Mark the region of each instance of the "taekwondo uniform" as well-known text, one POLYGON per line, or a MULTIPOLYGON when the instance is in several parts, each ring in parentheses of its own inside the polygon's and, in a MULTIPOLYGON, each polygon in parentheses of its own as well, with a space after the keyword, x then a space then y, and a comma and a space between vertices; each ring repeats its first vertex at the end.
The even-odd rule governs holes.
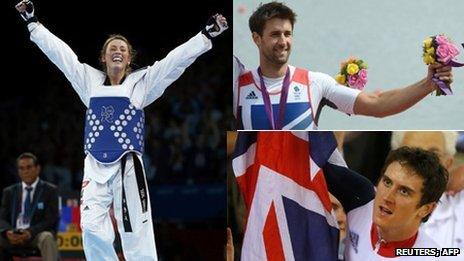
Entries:
POLYGON ((104 86, 106 75, 101 71, 81 62, 70 48, 41 24, 31 23, 27 26, 31 34, 30 38, 64 74, 87 108, 84 143, 85 158, 81 200, 81 225, 83 232, 83 244, 87 260, 118 260, 113 247, 114 233, 109 213, 110 206, 113 204, 118 227, 126 260, 157 260, 149 196, 143 168, 142 156, 144 148, 144 125, 145 121, 143 109, 162 95, 165 89, 183 73, 185 69, 193 63, 196 58, 212 47, 211 41, 200 33, 172 51, 163 59, 146 68, 134 71, 125 78, 121 84, 113 86, 104 86))
MULTIPOLYGON (((318 128, 318 120, 323 106, 326 105, 349 114, 353 114, 353 109, 356 98, 360 91, 356 89, 352 89, 339 84, 329 75, 300 68, 289 65, 289 73, 290 83, 287 96, 285 114, 282 120, 281 128, 289 130, 314 130, 318 128)), ((263 76, 263 81, 261 82, 258 69, 247 71, 236 56, 234 58, 234 78, 233 95, 234 99, 233 104, 234 114, 237 121, 237 129, 254 130, 262 130, 273 129, 268 120, 269 116, 266 113, 265 98, 262 89, 263 82, 269 95, 273 116, 277 119, 279 112, 279 103, 283 88, 284 77, 278 78, 268 78, 263 76)))

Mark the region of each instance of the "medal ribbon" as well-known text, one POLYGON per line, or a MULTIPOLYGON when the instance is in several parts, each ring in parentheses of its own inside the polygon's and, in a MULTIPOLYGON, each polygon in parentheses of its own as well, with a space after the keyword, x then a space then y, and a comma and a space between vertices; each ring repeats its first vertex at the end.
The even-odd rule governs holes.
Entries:
POLYGON ((283 81, 280 99, 279 106, 279 116, 276 123, 274 119, 272 104, 271 105, 269 93, 265 85, 263 76, 262 75, 261 68, 258 68, 258 72, 260 79, 261 91, 263 98, 266 114, 272 129, 276 129, 278 130, 282 129, 285 113, 287 103, 288 91, 290 83, 290 70, 288 67, 283 81))

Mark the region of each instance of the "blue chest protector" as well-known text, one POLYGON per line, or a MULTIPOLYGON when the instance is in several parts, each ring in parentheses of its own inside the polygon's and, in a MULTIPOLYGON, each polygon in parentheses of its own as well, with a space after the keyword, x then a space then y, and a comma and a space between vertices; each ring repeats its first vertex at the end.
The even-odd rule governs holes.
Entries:
POLYGON ((116 162, 125 154, 131 151, 137 152, 139 155, 143 154, 144 140, 144 112, 131 104, 129 98, 125 97, 92 97, 87 111, 86 118, 84 140, 84 150, 85 154, 89 153, 99 162, 106 164, 116 162))

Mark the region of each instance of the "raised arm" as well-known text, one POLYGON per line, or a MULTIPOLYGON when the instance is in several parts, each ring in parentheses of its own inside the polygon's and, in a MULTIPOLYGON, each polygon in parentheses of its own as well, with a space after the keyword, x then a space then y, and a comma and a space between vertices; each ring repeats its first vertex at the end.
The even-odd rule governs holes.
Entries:
POLYGON ((393 115, 401 112, 411 107, 437 88, 436 84, 432 80, 433 75, 437 74, 441 80, 451 83, 452 81, 452 74, 451 67, 436 63, 429 66, 427 77, 420 81, 409 86, 383 92, 378 94, 363 92, 360 93, 357 98, 354 105, 354 113, 357 114, 378 117, 383 117, 393 115))
POLYGON ((375 195, 374 185, 366 178, 355 172, 345 167, 332 164, 327 164, 323 169, 325 178, 330 192, 340 201, 346 213, 356 208, 365 204, 374 199, 375 195))
POLYGON ((34 7, 31 1, 27 0, 23 0, 15 6, 22 18, 27 22, 28 29, 30 32, 30 38, 42 51, 64 74, 80 97, 86 104, 88 93, 87 89, 88 87, 85 80, 85 75, 90 72, 99 76, 100 72, 87 65, 80 63, 76 55, 69 46, 53 34, 41 24, 37 20, 34 14, 34 7))
POLYGON ((203 30, 185 43, 179 46, 173 50, 163 59, 154 63, 151 67, 148 68, 148 71, 144 78, 143 82, 146 87, 146 96, 143 103, 143 107, 148 105, 161 96, 164 91, 169 85, 180 77, 187 67, 191 65, 199 56, 209 50, 212 46, 211 39, 220 34, 228 28, 226 19, 222 15, 218 14, 211 17, 203 30))

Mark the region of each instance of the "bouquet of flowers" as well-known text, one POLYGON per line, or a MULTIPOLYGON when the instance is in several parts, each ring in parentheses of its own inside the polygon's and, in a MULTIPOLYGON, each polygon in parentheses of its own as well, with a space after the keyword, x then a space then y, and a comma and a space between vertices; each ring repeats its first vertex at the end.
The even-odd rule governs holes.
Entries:
POLYGON ((335 80, 340 84, 353 88, 361 90, 363 89, 367 82, 367 64, 363 60, 352 57, 347 60, 342 62, 340 72, 335 76, 335 80))
MULTIPOLYGON (((451 42, 449 38, 444 35, 437 35, 435 36, 429 37, 423 41, 423 60, 425 64, 429 65, 433 63, 437 62, 454 67, 459 67, 464 66, 464 64, 460 64, 452 60, 459 54, 458 48, 451 42)), ((448 95, 452 94, 452 90, 448 84, 442 81, 437 77, 434 76, 432 79, 439 87, 436 92, 436 96, 443 95, 448 95)))

